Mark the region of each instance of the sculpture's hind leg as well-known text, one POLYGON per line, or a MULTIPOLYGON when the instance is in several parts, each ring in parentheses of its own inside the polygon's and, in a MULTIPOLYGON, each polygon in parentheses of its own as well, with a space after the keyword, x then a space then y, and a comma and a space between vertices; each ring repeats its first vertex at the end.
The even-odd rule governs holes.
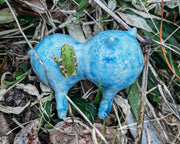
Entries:
POLYGON ((107 117, 107 116, 111 110, 113 99, 116 93, 117 92, 115 92, 110 89, 104 89, 103 92, 103 99, 101 101, 99 109, 98 116, 103 119, 107 117))
MULTIPOLYGON (((68 101, 63 93, 57 88, 56 90, 55 88, 55 93, 56 103, 56 107, 59 119, 61 119, 65 117, 66 117, 66 116, 68 109, 68 101)), ((66 88, 62 88, 62 89, 64 92, 64 93, 68 94, 67 93, 69 89, 66 88)))

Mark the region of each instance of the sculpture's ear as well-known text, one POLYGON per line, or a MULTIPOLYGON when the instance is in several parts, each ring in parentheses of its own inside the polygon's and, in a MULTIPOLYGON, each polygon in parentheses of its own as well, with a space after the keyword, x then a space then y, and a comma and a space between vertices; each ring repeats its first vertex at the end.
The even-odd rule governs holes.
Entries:
POLYGON ((108 38, 108 44, 114 44, 115 40, 116 39, 112 36, 108 38))
POLYGON ((107 42, 108 46, 108 47, 112 52, 116 49, 117 45, 117 38, 113 37, 115 36, 110 36, 112 37, 109 37, 107 42))
POLYGON ((127 32, 128 34, 135 37, 137 33, 137 29, 135 28, 133 28, 128 31, 127 32))

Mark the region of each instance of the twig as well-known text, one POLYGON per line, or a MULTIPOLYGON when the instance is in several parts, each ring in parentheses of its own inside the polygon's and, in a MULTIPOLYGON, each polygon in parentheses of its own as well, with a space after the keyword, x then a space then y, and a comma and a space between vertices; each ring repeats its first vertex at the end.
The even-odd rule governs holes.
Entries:
POLYGON ((117 108, 114 103, 113 106, 115 112, 116 118, 117 118, 120 130, 121 133, 123 133, 122 128, 120 117, 118 114, 117 108))
MULTIPOLYGON (((157 117, 154 119, 149 120, 145 120, 144 123, 155 122, 165 118, 166 117, 171 116, 169 115, 173 115, 173 113, 170 113, 164 116, 159 118, 157 117)), ((137 122, 133 122, 135 123, 127 124, 122 126, 122 129, 127 129, 132 126, 137 125, 137 122)), ((148 104, 148 100, 146 100, 147 105, 148 104)), ((152 109, 153 111, 153 106, 152 109)), ((150 103, 149 102, 149 104, 150 104, 150 103)))
POLYGON ((177 136, 176 136, 172 142, 172 144, 176 144, 177 139, 180 137, 180 131, 177 136))
POLYGON ((154 87, 147 91, 146 95, 155 90, 156 88, 157 90, 157 86, 154 86, 154 87))
MULTIPOLYGON (((5 134, 8 135, 21 126, 19 125, 18 126, 12 129, 5 134)), ((32 120, 27 122, 26 122, 22 124, 21 125, 23 126, 32 122, 32 120)))
MULTIPOLYGON (((158 88, 161 95, 163 99, 170 109, 176 116, 180 121, 180 116, 177 110, 176 109, 174 110, 173 106, 168 102, 163 92, 161 85, 158 85, 158 88)), ((166 89, 165 86, 164 89, 166 89)), ((173 102, 175 105, 174 101, 173 102)), ((172 97, 171 99, 173 99, 172 97)), ((170 97, 171 97, 171 96, 170 95, 170 97)))
POLYGON ((17 125, 23 129, 25 127, 23 125, 14 118, 11 119, 17 124, 17 125))
POLYGON ((180 55, 180 53, 175 50, 172 48, 168 46, 164 43, 160 43, 160 42, 152 39, 153 42, 159 45, 167 48, 176 53, 180 55))
MULTIPOLYGON (((180 116, 177 110, 176 111, 173 109, 171 104, 169 103, 164 95, 163 90, 168 94, 172 101, 175 107, 175 105, 176 105, 173 98, 172 97, 172 96, 167 87, 161 80, 157 74, 156 73, 154 69, 150 63, 149 66, 149 67, 152 73, 157 81, 160 85, 157 85, 158 87, 159 92, 161 93, 162 97, 166 103, 169 107, 171 111, 175 114, 175 115, 180 121, 180 116)), ((177 109, 176 107, 175 109, 177 109)))
POLYGON ((5 0, 5 1, 9 8, 14 18, 19 29, 21 33, 25 39, 30 48, 33 49, 33 48, 26 36, 23 31, 20 25, 14 12, 9 2, 7 1, 9 0, 5 0))
POLYGON ((175 34, 180 28, 180 26, 174 30, 164 41, 165 43, 173 34, 174 36, 174 32, 175 34))
POLYGON ((150 136, 148 128, 147 130, 147 134, 148 142, 147 140, 148 144, 152 143, 150 141, 150 136))
MULTIPOLYGON (((103 30, 102 26, 89 14, 85 9, 84 11, 85 13, 98 25, 101 30, 103 30)), ((73 1, 74 3, 79 6, 79 4, 74 0, 73 1)))
MULTIPOLYGON (((18 84, 25 79, 26 76, 29 72, 27 74, 17 82, 4 91, 0 93, 0 95, 4 95, 18 84)), ((9 72, 8 71, 8 73, 9 73, 9 72)), ((10 74, 11 74, 11 73, 10 72, 10 74)))
MULTIPOLYGON (((175 122, 177 123, 173 122, 172 123, 167 120, 167 119, 164 118, 162 119, 167 125, 172 126, 177 126, 178 128, 179 124, 179 121, 175 122)), ((158 116, 163 117, 163 115, 160 111, 158 114, 158 116)))
POLYGON ((151 44, 151 40, 150 42, 148 38, 147 40, 147 44, 145 43, 146 44, 145 48, 145 52, 146 52, 144 55, 144 66, 142 80, 142 87, 141 98, 139 110, 138 119, 136 133, 136 137, 134 143, 134 144, 138 144, 141 143, 142 137, 143 128, 144 118, 145 101, 146 97, 147 89, 148 71, 149 59, 151 44))
POLYGON ((159 31, 153 19, 144 5, 142 1, 143 0, 140 0, 140 2, 146 12, 150 18, 157 32, 159 33, 159 31))
POLYGON ((157 117, 157 116, 152 105, 151 104, 148 100, 146 97, 146 103, 150 110, 152 114, 155 119, 154 120, 150 120, 148 121, 153 121, 157 122, 153 124, 157 127, 155 127, 156 129, 159 133, 159 135, 163 143, 169 143, 169 141, 168 137, 163 128, 160 122, 160 120, 165 118, 165 117, 169 116, 169 114, 165 116, 159 117, 161 118, 157 117))
POLYGON ((30 3, 27 1, 23 1, 25 4, 29 6, 37 9, 43 11, 45 10, 45 8, 37 6, 37 5, 30 3))

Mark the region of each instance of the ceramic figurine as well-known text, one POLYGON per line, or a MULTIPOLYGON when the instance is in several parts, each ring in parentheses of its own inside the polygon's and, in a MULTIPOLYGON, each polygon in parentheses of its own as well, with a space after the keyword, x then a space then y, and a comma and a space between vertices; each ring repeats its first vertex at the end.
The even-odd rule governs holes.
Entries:
MULTIPOLYGON (((121 90, 131 85, 138 77, 143 70, 144 60, 142 52, 139 44, 136 38, 136 34, 137 30, 134 28, 128 31, 110 30, 101 32, 96 35, 88 41, 84 43, 80 43, 73 38, 67 35, 61 34, 54 34, 47 37, 40 41, 38 45, 35 47, 35 51, 40 58, 51 75, 64 92, 67 93, 70 88, 76 83, 81 80, 85 79, 89 80, 98 86, 98 81, 100 81, 102 90, 103 97, 101 102, 99 108, 98 116, 103 119, 106 118, 111 109, 112 104, 114 96, 121 90)), ((66 98, 51 79, 45 72, 43 67, 39 61, 36 57, 32 50, 28 52, 31 57, 31 64, 34 71, 38 77, 43 83, 52 87, 55 92, 56 101, 57 105, 58 117, 61 119, 66 116, 68 108, 68 102, 66 98)))

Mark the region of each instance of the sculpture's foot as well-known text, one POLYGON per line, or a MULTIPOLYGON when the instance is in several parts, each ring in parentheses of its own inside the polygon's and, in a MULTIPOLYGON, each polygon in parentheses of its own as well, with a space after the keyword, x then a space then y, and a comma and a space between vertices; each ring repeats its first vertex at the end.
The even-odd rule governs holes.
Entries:
POLYGON ((65 116, 66 118, 67 110, 58 110, 58 117, 59 119, 63 119, 65 116))
POLYGON ((106 118, 109 112, 99 111, 98 114, 99 118, 104 119, 106 118))
POLYGON ((101 119, 105 119, 111 110, 113 100, 115 93, 110 90, 104 90, 103 93, 103 98, 100 104, 98 115, 101 119))
POLYGON ((98 115, 101 119, 105 119, 111 110, 112 102, 108 102, 110 101, 106 102, 101 102, 100 105, 98 115))
MULTIPOLYGON (((58 115, 58 118, 61 119, 65 117, 66 117, 66 116, 68 109, 68 102, 64 94, 60 91, 56 92, 58 91, 55 91, 56 103, 57 106, 56 107, 58 115)), ((66 93, 68 92, 64 90, 65 94, 66 93)))

